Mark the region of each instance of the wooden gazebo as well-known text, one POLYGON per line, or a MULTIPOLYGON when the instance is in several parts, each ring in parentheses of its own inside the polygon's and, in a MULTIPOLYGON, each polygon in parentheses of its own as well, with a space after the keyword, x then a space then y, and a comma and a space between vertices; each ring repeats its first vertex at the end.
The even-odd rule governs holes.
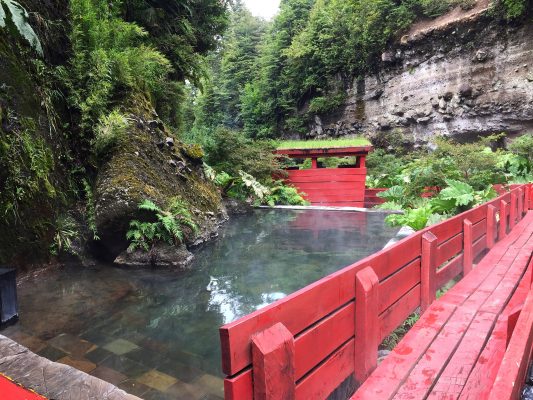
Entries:
POLYGON ((297 188, 312 205, 317 206, 350 207, 364 207, 365 185, 367 171, 366 166, 366 157, 372 149, 371 145, 360 147, 346 147, 303 149, 281 149, 276 151, 277 154, 294 159, 311 159, 311 169, 303 169, 293 167, 287 168, 288 175, 287 182, 297 188), (341 166, 337 168, 323 168, 317 159, 328 157, 355 157, 356 161, 354 165, 341 166))

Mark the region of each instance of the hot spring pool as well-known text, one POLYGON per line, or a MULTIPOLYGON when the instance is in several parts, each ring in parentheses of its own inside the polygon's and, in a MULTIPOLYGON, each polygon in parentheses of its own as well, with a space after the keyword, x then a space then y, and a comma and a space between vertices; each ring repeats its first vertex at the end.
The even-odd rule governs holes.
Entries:
POLYGON ((236 217, 222 227, 218 239, 196 250, 192 269, 186 272, 122 269, 103 264, 91 269, 72 267, 45 273, 25 281, 19 288, 20 323, 1 332, 46 358, 68 364, 112 383, 147 400, 158 399, 221 399, 223 395, 218 334, 218 327, 267 305, 331 273, 381 249, 399 230, 385 226, 384 214, 316 211, 258 210, 249 215, 236 217))

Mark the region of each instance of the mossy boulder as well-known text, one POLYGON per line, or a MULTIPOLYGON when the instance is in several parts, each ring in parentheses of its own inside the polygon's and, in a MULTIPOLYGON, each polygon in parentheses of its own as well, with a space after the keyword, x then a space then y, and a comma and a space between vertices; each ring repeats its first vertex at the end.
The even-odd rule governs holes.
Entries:
POLYGON ((162 122, 155 120, 156 116, 149 106, 140 102, 125 112, 130 122, 127 133, 100 167, 96 183, 96 223, 100 239, 99 243, 104 256, 114 259, 128 247, 126 235, 131 219, 142 217, 137 208, 141 201, 148 199, 164 208, 172 198, 180 198, 187 204, 199 229, 198 234, 185 231, 185 244, 191 246, 204 241, 216 234, 219 224, 226 217, 221 204, 221 197, 215 185, 205 176, 202 163, 195 157, 191 157, 186 146, 173 138, 162 122))

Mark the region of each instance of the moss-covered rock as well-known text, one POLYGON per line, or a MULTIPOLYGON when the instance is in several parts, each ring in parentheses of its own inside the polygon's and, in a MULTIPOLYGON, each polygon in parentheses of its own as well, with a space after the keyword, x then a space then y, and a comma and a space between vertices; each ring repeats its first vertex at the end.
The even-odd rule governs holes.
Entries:
POLYGON ((131 220, 139 217, 138 204, 147 198, 164 208, 172 198, 179 197, 187 204, 199 229, 198 235, 188 232, 185 241, 189 246, 206 240, 216 233, 219 223, 226 216, 222 210, 220 194, 212 182, 204 176, 202 164, 197 157, 191 157, 185 146, 172 137, 147 103, 138 99, 125 113, 130 121, 127 133, 100 167, 96 184, 96 221, 101 245, 105 255, 113 259, 127 248, 126 234, 131 220))

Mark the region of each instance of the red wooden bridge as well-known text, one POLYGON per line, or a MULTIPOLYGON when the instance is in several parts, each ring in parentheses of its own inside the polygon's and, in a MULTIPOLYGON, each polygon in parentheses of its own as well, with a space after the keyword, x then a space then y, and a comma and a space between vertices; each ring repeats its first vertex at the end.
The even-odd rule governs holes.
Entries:
POLYGON ((345 268, 265 308, 222 327, 220 332, 226 399, 355 399, 516 399, 523 385, 533 346, 533 294, 532 290, 533 214, 533 187, 529 184, 517 186, 497 199, 414 234, 393 246, 345 268), (380 343, 418 309, 422 311, 422 317, 378 367, 377 356, 380 343), (437 300, 437 292, 453 280, 460 281, 437 300))
POLYGON ((372 149, 371 145, 362 147, 329 148, 313 149, 295 149, 277 150, 276 153, 294 159, 311 159, 311 169, 288 169, 288 182, 297 188, 312 205, 319 206, 352 207, 364 207, 365 201, 365 185, 367 172, 366 165, 366 157, 372 149), (354 165, 335 168, 321 168, 317 159, 328 157, 355 157, 356 161, 354 165))

